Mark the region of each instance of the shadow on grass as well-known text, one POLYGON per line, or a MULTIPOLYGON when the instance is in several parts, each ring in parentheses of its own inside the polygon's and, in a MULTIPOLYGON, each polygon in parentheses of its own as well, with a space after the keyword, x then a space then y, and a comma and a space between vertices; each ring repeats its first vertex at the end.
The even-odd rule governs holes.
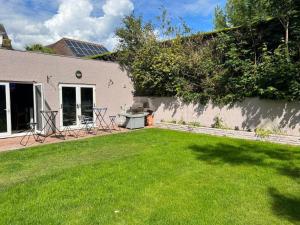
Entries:
MULTIPOLYGON (((222 143, 218 143, 207 145, 190 145, 189 147, 196 155, 197 159, 212 164, 222 164, 226 163, 234 166, 237 165, 243 165, 267 167, 276 171, 281 175, 297 180, 300 178, 300 169, 298 161, 300 158, 300 151, 281 146, 271 145, 264 143, 260 144, 239 142, 234 144, 222 143)), ((268 192, 272 199, 272 209, 275 215, 293 222, 300 222, 300 199, 292 195, 284 195, 274 188, 269 188, 268 192)))
POLYGON ((294 223, 296 223, 300 221, 300 198, 290 195, 285 195, 280 193, 277 189, 273 188, 269 188, 269 193, 272 198, 272 209, 274 213, 278 216, 283 217, 288 220, 294 223))
POLYGON ((293 179, 296 179, 300 177, 300 167, 296 165, 296 160, 300 160, 300 151, 291 150, 284 147, 273 145, 263 144, 259 145, 254 143, 241 142, 241 143, 234 144, 218 143, 210 145, 190 145, 189 147, 196 155, 199 160, 205 161, 212 164, 217 164, 228 163, 232 165, 252 165, 272 168, 277 170, 281 174, 289 177, 293 179))

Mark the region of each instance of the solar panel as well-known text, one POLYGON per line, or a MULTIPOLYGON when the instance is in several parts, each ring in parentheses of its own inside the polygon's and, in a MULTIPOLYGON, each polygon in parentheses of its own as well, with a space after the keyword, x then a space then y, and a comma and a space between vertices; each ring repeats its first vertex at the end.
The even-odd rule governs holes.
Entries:
POLYGON ((91 55, 90 52, 86 49, 81 49, 85 55, 91 55))
POLYGON ((69 48, 73 51, 72 52, 76 54, 76 48, 72 47, 69 48))
POLYGON ((67 45, 70 47, 75 47, 71 44, 73 43, 69 40, 66 40, 67 45))
POLYGON ((94 50, 93 47, 93 45, 87 45, 88 49, 92 51, 94 50))
POLYGON ((107 49, 99 45, 95 45, 97 44, 83 42, 72 40, 67 39, 66 42, 68 46, 74 54, 78 57, 88 56, 101 54, 108 51, 107 50, 107 49))
POLYGON ((86 49, 90 48, 89 47, 88 44, 84 43, 82 43, 83 47, 86 49))
POLYGON ((78 42, 77 41, 77 46, 78 44, 79 48, 84 48, 84 45, 82 43, 78 42))
POLYGON ((91 45, 91 48, 96 51, 97 51, 97 47, 95 45, 91 45))

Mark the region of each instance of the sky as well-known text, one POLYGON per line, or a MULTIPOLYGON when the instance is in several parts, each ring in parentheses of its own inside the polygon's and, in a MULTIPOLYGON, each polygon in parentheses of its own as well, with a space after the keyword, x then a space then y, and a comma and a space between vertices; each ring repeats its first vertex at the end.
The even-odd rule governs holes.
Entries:
POLYGON ((226 0, 0 0, 0 23, 4 24, 9 36, 12 40, 14 49, 23 49, 27 45, 38 43, 45 45, 53 43, 59 40, 60 38, 65 37, 101 43, 110 50, 114 50, 117 45, 118 41, 114 34, 115 29, 120 26, 123 17, 132 13, 139 16, 142 16, 145 21, 157 22, 157 17, 161 12, 160 8, 166 8, 174 24, 180 23, 178 18, 182 18, 192 30, 193 33, 204 31, 209 31, 213 29, 213 15, 216 4, 224 7, 226 0))

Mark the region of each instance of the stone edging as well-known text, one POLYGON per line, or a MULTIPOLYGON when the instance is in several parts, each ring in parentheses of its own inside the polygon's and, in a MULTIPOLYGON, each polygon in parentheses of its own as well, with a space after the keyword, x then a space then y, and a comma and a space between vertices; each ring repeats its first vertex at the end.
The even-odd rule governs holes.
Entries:
MULTIPOLYGON (((155 124, 155 127, 174 130, 183 131, 190 131, 188 132, 207 134, 219 136, 223 136, 250 140, 262 140, 256 136, 254 132, 242 131, 231 130, 202 127, 196 127, 188 125, 182 125, 170 123, 161 122, 155 124)), ((270 136, 264 139, 266 141, 283 144, 298 145, 300 145, 300 137, 295 136, 275 135, 270 135, 270 136)))

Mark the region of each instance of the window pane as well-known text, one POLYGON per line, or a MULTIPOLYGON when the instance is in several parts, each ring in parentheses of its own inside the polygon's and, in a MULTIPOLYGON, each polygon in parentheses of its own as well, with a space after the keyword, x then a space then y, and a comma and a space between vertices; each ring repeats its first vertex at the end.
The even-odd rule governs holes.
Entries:
POLYGON ((81 88, 81 114, 85 116, 89 116, 89 117, 93 118, 93 88, 81 88))
POLYGON ((62 97, 63 121, 63 126, 77 125, 76 124, 76 120, 77 122, 76 115, 77 117, 76 110, 76 88, 74 87, 62 87, 62 97))
POLYGON ((6 87, 4 85, 0 85, 0 133, 7 132, 7 122, 6 105, 6 87))

